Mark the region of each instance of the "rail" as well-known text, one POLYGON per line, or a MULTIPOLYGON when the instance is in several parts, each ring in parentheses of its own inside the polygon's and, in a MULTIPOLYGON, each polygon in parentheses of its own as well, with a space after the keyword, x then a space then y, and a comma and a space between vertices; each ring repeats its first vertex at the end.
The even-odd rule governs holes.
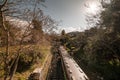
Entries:
POLYGON ((62 62, 64 66, 64 69, 67 75, 67 78, 70 80, 89 80, 89 78, 87 76, 80 67, 75 61, 68 53, 63 46, 60 46, 59 51, 60 49, 60 54, 62 58, 62 62))

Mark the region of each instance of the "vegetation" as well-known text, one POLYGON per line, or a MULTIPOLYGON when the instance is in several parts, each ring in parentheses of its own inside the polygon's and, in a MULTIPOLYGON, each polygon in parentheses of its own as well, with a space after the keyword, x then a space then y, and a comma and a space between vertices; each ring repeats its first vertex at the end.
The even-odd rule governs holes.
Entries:
POLYGON ((37 0, 33 1, 35 4, 30 5, 33 6, 33 10, 27 9, 29 8, 24 7, 23 11, 18 9, 17 5, 18 6, 23 4, 20 3, 27 3, 29 2, 25 0, 20 1, 16 0, 17 1, 11 0, 12 1, 4 0, 3 0, 1 5, 0 6, 0 74, 0 80, 25 80, 33 69, 38 66, 41 66, 47 54, 50 54, 50 50, 51 46, 50 41, 51 40, 49 34, 43 32, 44 28, 44 26, 47 27, 49 26, 51 30, 49 30, 49 32, 51 31, 51 33, 54 26, 51 26, 55 24, 53 20, 49 17, 44 15, 37 5, 42 1, 37 0), (23 26, 22 24, 23 22, 24 24, 23 26), (21 22, 22 20, 22 23, 21 22))
POLYGON ((41 2, 44 2, 44 0, 30 0, 31 5, 33 8, 32 10, 27 7, 25 7, 21 10, 17 8, 21 5, 27 5, 28 1, 29 0, 3 0, 1 4, 0 5, 0 74, 0 79, 3 80, 14 80, 25 80, 27 75, 28 78, 29 73, 37 66, 41 66, 46 56, 51 50, 52 54, 59 53, 58 47, 59 49, 60 44, 66 46, 66 48, 70 54, 82 67, 83 68, 87 69, 88 73, 90 76, 91 80, 119 80, 120 78, 119 73, 120 75, 120 20, 120 0, 110 0, 106 1, 104 0, 100 0, 102 5, 102 9, 100 13, 93 15, 87 16, 88 25, 92 26, 93 27, 83 32, 76 32, 66 33, 64 29, 63 31, 62 29, 61 36, 56 35, 54 31, 55 31, 56 27, 56 22, 49 17, 50 16, 45 16, 42 11, 38 6, 41 2), (24 23, 24 25, 21 24, 24 23), (92 72, 92 74, 89 73, 92 72), (52 44, 49 43, 51 42, 52 44), (50 47, 53 46, 52 48, 50 47), (93 76, 94 78, 91 77, 93 76))
MULTIPOLYGON (((68 51, 75 53, 73 55, 77 61, 80 61, 81 65, 83 64, 86 69, 88 68, 89 70, 94 72, 95 74, 100 75, 95 79, 100 80, 119 80, 120 78, 119 73, 120 75, 120 29, 119 25, 120 27, 119 21, 120 23, 120 1, 118 0, 109 0, 111 1, 110 3, 106 2, 103 1, 105 0, 102 0, 103 9, 101 13, 99 13, 100 16, 99 19, 97 19, 95 26, 94 26, 88 30, 86 30, 83 32, 72 32, 65 35, 67 37, 61 38, 63 39, 62 42, 68 49, 68 51), (66 41, 63 41, 64 40, 66 41)), ((91 18, 89 19, 99 18, 97 17, 95 17, 96 15, 94 15, 94 17, 92 16, 87 19, 91 18)), ((91 74, 90 77, 92 76, 91 74)), ((93 80, 92 77, 91 79, 93 80)), ((93 24, 92 22, 91 24, 93 24)))
MULTIPOLYGON (((18 64, 17 70, 15 74, 13 79, 16 80, 20 79, 21 80, 26 80, 26 79, 35 68, 39 66, 40 67, 41 67, 47 55, 50 54, 50 48, 51 50, 50 44, 48 47, 48 44, 42 44, 40 45, 23 45, 23 49, 20 54, 20 58, 18 64)), ((10 62, 14 59, 14 54, 15 56, 16 52, 19 48, 19 46, 10 46, 10 53, 12 57, 9 58, 12 58, 10 62)), ((2 80, 2 79, 4 76, 4 71, 3 69, 4 65, 2 64, 0 65, 1 66, 0 69, 1 67, 0 73, 1 71, 0 78, 1 80, 2 80)), ((2 52, 4 52, 5 51, 5 47, 1 47, 0 50, 2 52)), ((4 63, 2 62, 3 60, 2 54, 0 57, 1 63, 4 63)))

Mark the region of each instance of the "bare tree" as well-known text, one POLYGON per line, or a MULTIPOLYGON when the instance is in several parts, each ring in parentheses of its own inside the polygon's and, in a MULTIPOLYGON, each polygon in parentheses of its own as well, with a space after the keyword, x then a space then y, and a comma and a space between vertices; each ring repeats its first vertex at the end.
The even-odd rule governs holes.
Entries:
POLYGON ((4 12, 7 10, 4 10, 4 8, 6 5, 8 1, 9 0, 4 0, 2 5, 0 5, 0 26, 1 32, 2 30, 5 34, 5 42, 6 50, 5 54, 3 54, 4 68, 4 73, 5 71, 4 76, 5 74, 4 79, 5 80, 7 80, 8 76, 10 75, 10 76, 9 80, 12 80, 13 79, 13 75, 15 74, 17 68, 20 55, 20 53, 23 47, 22 46, 23 42, 25 38, 26 37, 30 34, 26 35, 26 32, 27 34, 31 25, 31 23, 29 23, 28 27, 27 25, 24 31, 22 36, 21 37, 20 41, 19 42, 19 48, 16 55, 10 64, 10 60, 11 62, 9 51, 10 41, 9 43, 10 39, 10 27, 11 29, 10 25, 8 26, 7 27, 6 18, 5 20, 6 16, 5 17, 4 12))
MULTIPOLYGON (((6 7, 8 0, 4 0, 4 1, 0 7, 0 31, 4 32, 4 34, 1 34, 5 36, 5 43, 6 51, 4 55, 3 53, 4 68, 4 72, 5 72, 4 76, 4 80, 13 80, 13 77, 17 69, 21 53, 24 47, 23 46, 24 42, 26 39, 27 38, 31 38, 31 36, 36 36, 36 38, 34 38, 37 42, 35 43, 39 44, 39 40, 40 40, 44 33, 43 32, 43 27, 47 26, 49 28, 46 28, 46 29, 50 28, 49 29, 48 31, 52 31, 55 27, 55 23, 52 19, 45 16, 44 15, 41 9, 39 8, 38 7, 38 1, 41 2, 41 0, 39 1, 40 0, 32 1, 36 4, 33 5, 33 10, 31 10, 27 8, 26 7, 23 11, 15 9, 17 10, 17 11, 21 13, 22 14, 17 13, 20 15, 14 15, 8 16, 13 18, 14 18, 13 22, 12 24, 9 20, 10 19, 6 19, 7 16, 5 15, 4 15, 8 9, 4 9, 7 8, 9 8, 10 10, 9 5, 6 7), (17 42, 18 43, 14 45, 16 46, 17 44, 19 47, 18 49, 14 55, 15 56, 11 58, 11 57, 10 53, 9 48, 13 43, 17 42), (23 27, 22 25, 22 28, 18 23, 20 22, 18 22, 15 23, 15 20, 17 20, 19 17, 19 21, 22 20, 23 20, 28 24, 23 27), (11 41, 11 37, 13 37, 14 38, 12 42, 11 41), (14 39, 18 37, 19 35, 19 39, 20 40, 14 39), (16 26, 16 29, 12 29, 15 28, 12 26, 16 26), (13 35, 12 34, 16 32, 17 34, 13 35), (19 25, 14 25, 14 23, 18 24, 19 25), (19 31, 19 33, 17 33, 18 29, 19 31), (53 24, 54 26, 54 27, 52 26, 53 24), (36 33, 37 30, 37 35, 36 33)), ((14 12, 10 12, 13 10, 9 11, 9 13, 13 13, 14 12)), ((19 1, 21 2, 18 2, 19 5, 22 1, 19 1)), ((17 14, 16 11, 15 13, 17 14)))

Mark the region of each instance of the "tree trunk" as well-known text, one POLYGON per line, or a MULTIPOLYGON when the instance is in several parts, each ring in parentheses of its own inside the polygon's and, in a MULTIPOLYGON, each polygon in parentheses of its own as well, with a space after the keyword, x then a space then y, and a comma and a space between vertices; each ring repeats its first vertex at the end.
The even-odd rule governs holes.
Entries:
POLYGON ((15 62, 13 66, 13 70, 11 74, 10 75, 10 79, 8 80, 13 80, 13 77, 17 69, 18 65, 19 58, 20 56, 18 52, 18 56, 16 58, 15 62))
POLYGON ((5 31, 6 35, 6 45, 7 43, 6 48, 6 53, 4 59, 5 68, 4 66, 5 73, 4 80, 7 80, 8 74, 9 76, 9 71, 10 71, 8 63, 9 63, 8 57, 9 53, 9 31, 6 27, 4 22, 5 20, 4 19, 3 10, 2 9, 6 4, 8 0, 4 0, 2 5, 0 5, 0 28, 5 31))

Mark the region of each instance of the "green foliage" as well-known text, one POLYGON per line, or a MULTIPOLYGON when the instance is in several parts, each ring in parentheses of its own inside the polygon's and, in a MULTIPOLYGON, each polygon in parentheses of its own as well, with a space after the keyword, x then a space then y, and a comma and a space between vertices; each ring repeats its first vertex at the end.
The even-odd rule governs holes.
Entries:
MULTIPOLYGON (((114 79, 116 80, 119 79, 120 62, 119 55, 119 44, 120 46, 119 42, 119 38, 117 38, 117 39, 112 36, 111 33, 106 30, 105 30, 101 28, 96 28, 95 33, 93 33, 94 35, 89 34, 88 36, 88 34, 84 34, 84 35, 80 33, 78 35, 80 36, 76 37, 77 36, 70 37, 68 34, 66 38, 66 43, 63 43, 66 45, 68 53, 69 52, 73 51, 72 52, 74 53, 73 56, 78 59, 80 59, 83 64, 87 66, 90 66, 93 71, 98 71, 96 72, 101 74, 100 75, 104 77, 105 80, 109 80, 114 79), (109 72, 110 74, 110 75, 108 74, 109 72), (115 76, 110 76, 113 75, 115 76)), ((83 33, 93 32, 92 30, 94 29, 91 29, 86 32, 83 33)))
POLYGON ((18 80, 27 80, 25 78, 19 77, 18 80))
POLYGON ((62 36, 66 35, 65 34, 65 30, 62 30, 61 35, 62 36))
POLYGON ((120 34, 120 26, 119 28, 120 22, 119 24, 120 18, 120 12, 119 14, 120 6, 120 0, 111 0, 111 2, 109 5, 108 3, 104 11, 102 11, 101 16, 102 25, 105 25, 103 26, 108 28, 109 26, 109 28, 112 27, 113 29, 113 31, 114 33, 119 32, 120 34))
POLYGON ((31 66, 32 65, 38 62, 39 62, 39 61, 43 56, 40 51, 38 47, 39 46, 33 46, 29 48, 27 47, 23 49, 20 55, 20 59, 19 59, 17 71, 20 72, 22 72, 29 69, 31 66), (22 67, 21 65, 22 63, 22 67))
POLYGON ((66 34, 66 37, 64 37, 66 41, 64 43, 68 49, 67 49, 70 53, 71 51, 75 54, 73 56, 76 58, 81 60, 83 64, 87 65, 85 66, 90 66, 92 69, 93 70, 100 74, 104 79, 105 80, 119 80, 120 78, 119 73, 120 75, 120 4, 120 0, 111 0, 111 3, 107 4, 106 8, 101 12, 100 17, 99 25, 95 25, 99 27, 94 27, 90 29, 85 31, 86 32, 77 33, 77 36, 73 34, 75 33, 73 32, 66 34))

